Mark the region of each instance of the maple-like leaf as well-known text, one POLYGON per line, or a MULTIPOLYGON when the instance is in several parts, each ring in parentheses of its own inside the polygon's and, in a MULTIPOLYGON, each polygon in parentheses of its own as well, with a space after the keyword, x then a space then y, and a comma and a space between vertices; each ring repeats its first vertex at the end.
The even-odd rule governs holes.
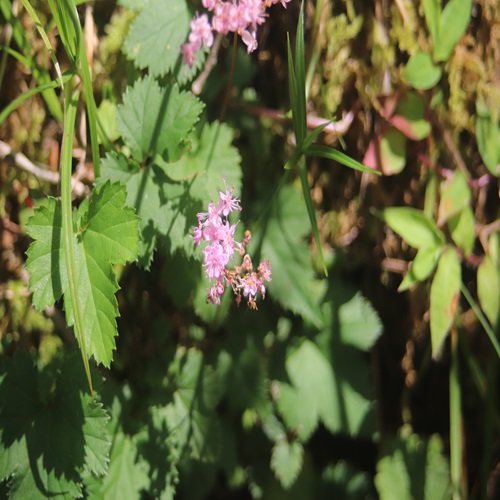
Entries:
POLYGON ((205 60, 205 54, 202 50, 198 51, 195 64, 192 68, 182 62, 181 45, 187 41, 190 28, 190 22, 192 15, 188 8, 186 0, 168 0, 168 6, 164 0, 150 0, 138 6, 139 1, 133 3, 128 0, 127 3, 129 7, 140 12, 130 26, 130 30, 125 40, 123 49, 128 58, 134 61, 136 67, 143 69, 148 68, 152 75, 157 76, 172 73, 181 84, 193 78, 205 60))
MULTIPOLYGON (((231 143, 233 138, 231 129, 225 125, 207 124, 200 130, 198 138, 193 138, 193 148, 174 163, 167 162, 157 155, 148 165, 141 167, 136 158, 130 160, 122 153, 114 152, 107 155, 102 162, 102 177, 97 180, 98 185, 106 180, 119 181, 127 187, 127 204, 134 206, 141 220, 140 224, 142 237, 139 249, 139 263, 148 269, 156 248, 159 244, 170 253, 179 251, 188 256, 193 255, 194 245, 189 235, 196 222, 196 214, 204 209, 211 200, 218 198, 218 192, 222 187, 222 179, 226 177, 228 186, 234 186, 236 195, 240 192, 241 184, 240 156, 231 143)), ((182 96, 188 105, 190 101, 190 96, 182 96)), ((125 114, 132 113, 128 109, 125 114)), ((127 143, 132 149, 132 144, 127 143)))
MULTIPOLYGON (((80 292, 78 298, 83 320, 83 334, 87 354, 107 366, 110 364, 115 343, 114 338, 117 333, 116 318, 119 314, 115 294, 119 288, 114 274, 113 265, 125 263, 136 259, 138 242, 138 219, 134 212, 133 208, 125 206, 126 193, 123 186, 107 182, 101 187, 95 189, 90 203, 83 203, 75 213, 74 220, 76 227, 74 243, 74 251, 76 274, 75 279, 80 292)), ((39 310, 48 305, 52 304, 63 295, 68 324, 73 325, 74 321, 72 304, 70 297, 62 234, 61 213, 61 201, 50 198, 47 206, 36 210, 27 225, 27 233, 35 239, 28 251, 27 269, 31 274, 29 286, 34 293, 33 304, 39 310)))
POLYGON ((135 83, 133 87, 128 87, 123 96, 123 103, 117 107, 117 127, 125 142, 131 149, 134 157, 140 164, 148 158, 153 158, 157 154, 169 161, 177 159, 186 149, 189 144, 188 137, 203 108, 202 102, 187 92, 182 91, 176 86, 161 87, 155 79, 149 75, 135 83))

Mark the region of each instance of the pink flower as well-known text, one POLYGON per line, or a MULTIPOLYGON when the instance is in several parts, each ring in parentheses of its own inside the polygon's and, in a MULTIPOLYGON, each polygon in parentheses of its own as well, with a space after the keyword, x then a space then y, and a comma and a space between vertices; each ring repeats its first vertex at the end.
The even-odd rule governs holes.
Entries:
MULTIPOLYGON (((207 291, 207 301, 216 304, 220 304, 220 297, 224 292, 225 288, 231 288, 235 294, 237 303, 241 302, 241 293, 247 298, 249 307, 257 309, 256 300, 258 293, 265 297, 265 291, 264 281, 271 281, 271 268, 268 260, 264 260, 258 267, 258 272, 253 272, 253 265, 250 256, 244 252, 251 239, 250 231, 245 231, 243 242, 239 242, 234 239, 237 223, 231 225, 228 220, 229 214, 236 210, 241 210, 240 200, 233 196, 234 186, 229 190, 226 185, 225 192, 219 191, 219 204, 209 203, 207 212, 201 212, 197 214, 198 225, 193 229, 193 240, 198 247, 203 240, 207 244, 203 251, 205 273, 209 280, 216 280, 214 284, 207 291), (242 264, 231 269, 227 266, 237 251, 243 258, 242 264)), ((227 180, 223 179, 225 185, 227 180)))
POLYGON ((196 54, 202 47, 209 48, 213 45, 213 31, 225 35, 231 32, 239 34, 247 47, 247 52, 251 53, 258 47, 257 36, 257 28, 266 21, 266 9, 279 2, 285 7, 290 0, 202 0, 202 5, 207 11, 212 13, 211 23, 206 14, 199 15, 191 21, 188 42, 181 47, 184 62, 192 67, 196 59, 196 54))

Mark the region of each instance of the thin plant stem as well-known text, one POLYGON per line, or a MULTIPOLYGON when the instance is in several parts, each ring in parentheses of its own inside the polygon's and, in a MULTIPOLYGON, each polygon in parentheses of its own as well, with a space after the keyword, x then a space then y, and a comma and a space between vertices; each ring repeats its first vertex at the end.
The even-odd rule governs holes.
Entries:
POLYGON ((490 340, 496 352, 498 357, 500 358, 500 346, 493 330, 491 326, 481 310, 463 283, 464 282, 460 282, 460 288, 461 292, 464 296, 479 320, 490 340))
POLYGON ((449 385, 450 411, 450 469, 452 485, 452 496, 453 500, 461 500, 462 482, 463 478, 461 472, 462 468, 463 450, 462 420, 461 417, 461 400, 459 370, 459 360, 458 341, 456 328, 453 326, 451 330, 451 361, 449 385))
POLYGON ((72 171, 72 150, 78 98, 78 93, 73 94, 68 85, 65 87, 64 112, 64 124, 63 139, 61 161, 61 193, 62 215, 62 229, 64 241, 64 253, 67 270, 69 291, 73 312, 75 333, 77 337, 81 352, 89 386, 92 395, 93 397, 93 389, 89 363, 86 348, 86 340, 84 336, 83 321, 79 299, 80 295, 78 287, 74 248, 74 239, 72 209, 71 183, 72 171))
POLYGON ((224 99, 219 117, 219 124, 223 121, 227 107, 234 74, 235 65, 236 63, 237 41, 237 35, 235 31, 233 39, 233 48, 231 64, 230 72, 225 92, 224 99))

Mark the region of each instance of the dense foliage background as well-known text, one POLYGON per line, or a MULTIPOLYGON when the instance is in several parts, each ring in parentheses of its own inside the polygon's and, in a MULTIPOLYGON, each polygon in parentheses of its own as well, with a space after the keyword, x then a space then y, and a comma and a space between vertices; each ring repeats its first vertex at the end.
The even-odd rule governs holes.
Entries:
POLYGON ((500 159, 500 11, 497 0, 307 0, 303 6, 303 34, 298 0, 272 6, 258 32, 259 49, 249 55, 240 41, 217 35, 211 52, 200 53, 193 69, 181 63, 180 47, 187 39, 191 17, 204 9, 200 2, 184 0, 51 1, 0 0, 0 495, 16 498, 74 497, 119 498, 499 498, 499 410, 497 398, 500 294, 498 183, 500 159), (228 290, 220 306, 207 303, 203 254, 191 239, 197 216, 224 189, 223 176, 242 200, 238 236, 251 229, 250 255, 271 261, 272 279, 256 311, 235 303, 228 290))

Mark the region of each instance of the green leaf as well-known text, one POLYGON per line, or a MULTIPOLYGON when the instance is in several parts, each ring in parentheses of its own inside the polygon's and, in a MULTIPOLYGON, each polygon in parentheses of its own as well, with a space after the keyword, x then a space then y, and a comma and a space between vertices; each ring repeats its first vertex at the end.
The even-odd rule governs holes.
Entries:
POLYGON ((342 432, 370 437, 375 429, 375 424, 370 382, 370 368, 362 352, 368 350, 374 343, 381 333, 381 323, 369 305, 359 294, 352 295, 344 289, 341 283, 333 282, 328 296, 331 300, 324 304, 325 327, 313 340, 304 340, 297 349, 289 348, 286 358, 286 370, 291 383, 276 382, 278 389, 277 407, 288 429, 296 433, 302 441, 307 440, 315 429, 320 419, 331 432, 342 432), (355 317, 358 312, 362 317, 355 317))
POLYGON ((476 105, 477 112, 476 125, 476 132, 477 142, 481 158, 491 174, 498 177, 500 174, 500 127, 496 122, 495 124, 487 107, 479 102, 476 105))
POLYGON ((441 9, 439 0, 423 0, 424 14, 425 14, 426 22, 434 42, 435 43, 437 39, 440 25, 441 9))
POLYGON ((192 349, 187 350, 179 348, 171 370, 176 390, 173 395, 173 402, 163 410, 170 427, 175 430, 175 437, 180 446, 189 448, 191 458, 212 461, 220 454, 220 441, 221 437, 219 423, 214 410, 222 395, 222 389, 216 372, 209 366, 204 364, 203 354, 199 351, 192 349))
POLYGON ((430 297, 430 325, 432 349, 432 353, 434 357, 439 356, 443 343, 455 317, 459 296, 461 277, 461 271, 460 262, 454 248, 449 247, 444 252, 439 261, 436 273, 431 286, 430 297))
POLYGON ((304 154, 308 155, 321 157, 333 160, 343 165, 353 169, 361 171, 379 175, 379 172, 376 171, 363 165, 352 158, 341 152, 332 148, 325 146, 316 144, 312 144, 304 150, 304 154))
MULTIPOLYGON (((117 333, 116 319, 118 312, 115 294, 118 289, 113 268, 113 264, 123 264, 136 259, 138 242, 137 219, 132 208, 125 206, 125 191, 122 185, 105 183, 101 188, 96 188, 88 208, 79 221, 77 234, 74 240, 74 248, 78 286, 81 293, 78 299, 83 312, 83 330, 88 356, 93 355, 97 361, 109 366, 115 344, 114 337, 117 333)), ((72 325, 74 320, 71 301, 68 296, 68 282, 65 260, 63 256, 63 242, 60 221, 60 202, 50 198, 48 206, 37 210, 27 224, 27 232, 36 240, 28 251, 27 270, 31 273, 30 288, 36 294, 33 304, 39 309, 51 304, 63 294, 68 324, 72 325)))
POLYGON ((60 299, 63 293, 63 286, 67 281, 67 271, 62 246, 62 214, 61 203, 54 198, 48 197, 47 205, 36 209, 33 216, 29 219, 26 225, 27 232, 34 240, 28 249, 27 256, 26 269, 30 273, 29 288, 33 295, 33 305, 38 310, 42 310, 46 307, 53 305, 55 301, 60 299))
POLYGON ((98 118, 100 127, 99 132, 99 143, 105 143, 108 141, 116 141, 120 136, 117 128, 116 119, 116 105, 105 98, 101 103, 97 111, 98 118))
POLYGON ((115 433, 113 440, 108 472, 102 479, 85 480, 87 492, 94 498, 119 498, 125 500, 133 500, 140 497, 141 491, 149 486, 149 479, 147 471, 147 465, 144 461, 139 459, 136 441, 136 436, 130 436, 125 434, 120 430, 115 433))
POLYGON ((438 261, 442 251, 442 246, 438 246, 436 247, 423 247, 419 249, 413 262, 407 274, 398 289, 399 293, 408 289, 415 283, 423 281, 428 278, 433 271, 438 261))
POLYGON ((164 165, 164 169, 169 178, 176 181, 190 180, 197 175, 204 177, 205 192, 201 199, 216 200, 222 187, 222 177, 226 178, 229 186, 239 187, 241 182, 241 174, 238 169, 241 159, 237 149, 232 144, 234 134, 233 129, 223 123, 213 122, 215 123, 204 125, 198 138, 193 139, 193 145, 189 152, 182 156, 178 161, 164 165))
POLYGON ((382 172, 386 175, 394 175, 400 173, 404 168, 406 164, 406 147, 407 139, 400 131, 394 128, 388 128, 383 133, 380 139, 380 159, 382 172))
POLYGON ((273 447, 271 455, 271 467, 284 489, 288 489, 296 480, 302 468, 304 449, 300 442, 297 441, 289 442, 285 440, 280 440, 273 447))
POLYGON ((203 108, 203 104, 196 98, 174 86, 161 88, 157 82, 149 75, 136 82, 133 87, 128 87, 123 96, 123 103, 117 107, 117 127, 125 142, 131 148, 134 159, 141 163, 159 153, 165 161, 173 161, 179 158, 189 144, 186 138, 196 122, 203 108))
POLYGON ((414 140, 421 140, 428 136, 431 129, 429 121, 425 117, 425 107, 422 99, 416 92, 406 92, 398 102, 394 114, 389 121, 393 125, 408 138, 414 140))
POLYGON ((164 0, 150 0, 146 3, 141 13, 134 19, 124 43, 123 49, 128 58, 132 59, 137 67, 141 69, 149 68, 151 75, 158 76, 174 71, 176 67, 182 65, 182 56, 180 50, 181 45, 187 41, 191 16, 185 0, 169 0, 168 8, 166 8, 164 0))
POLYGON ((398 234, 410 245, 419 249, 425 247, 437 247, 443 245, 445 241, 444 235, 437 227, 433 220, 427 217, 422 211, 409 207, 391 207, 382 211, 382 218, 390 228, 398 234))
POLYGON ((241 178, 240 157, 237 151, 231 144, 233 136, 231 128, 216 123, 206 125, 200 130, 201 136, 195 143, 193 150, 174 163, 167 163, 156 157, 150 166, 141 168, 132 160, 128 160, 122 153, 109 153, 102 162, 103 168, 102 177, 95 182, 99 185, 107 179, 120 182, 127 187, 127 203, 136 208, 139 217, 142 237, 139 248, 140 264, 148 268, 158 243, 171 254, 178 250, 188 257, 193 256, 195 247, 189 235, 196 224, 196 214, 207 209, 208 203, 217 199, 219 191, 223 188, 223 177, 227 178, 227 186, 235 186, 235 195, 239 194, 241 187, 241 178), (170 176, 178 178, 191 173, 195 174, 193 178, 177 182, 172 180, 170 176))
POLYGON ((492 257, 490 255, 486 255, 483 260, 478 269, 477 276, 477 291, 479 300, 482 308, 487 318, 494 327, 498 324, 500 312, 500 272, 492 257))
POLYGON ((308 216, 304 201, 294 188, 290 186, 284 186, 278 193, 272 203, 269 214, 261 228, 253 234, 252 242, 263 242, 260 248, 262 259, 268 259, 271 263, 273 275, 268 287, 270 295, 284 307, 303 317, 317 326, 322 326, 322 317, 317 299, 312 292, 313 281, 314 275, 311 262, 309 248, 304 239, 310 228, 308 216))
POLYGON ((8 365, 0 384, 0 481, 10 476, 11 498, 45 498, 58 495, 68 498, 74 498, 81 495, 81 474, 105 474, 110 445, 106 427, 109 418, 99 403, 95 402, 88 393, 87 382, 78 352, 66 353, 62 359, 58 357, 41 371, 37 369, 31 357, 26 353, 19 351, 8 365))
POLYGON ((437 222, 438 226, 443 225, 447 220, 460 212, 464 208, 469 205, 471 197, 471 190, 467 183, 467 179, 463 173, 457 170, 452 177, 445 180, 441 185, 441 197, 438 212, 438 218, 437 222))
POLYGON ((456 44, 466 31, 471 15, 473 0, 450 0, 443 9, 440 19, 439 29, 437 37, 434 41, 434 60, 438 62, 445 61, 449 59, 456 44))
POLYGON ((404 79, 412 86, 417 89, 423 90, 427 90, 435 86, 441 78, 442 72, 441 68, 435 66, 429 54, 419 51, 410 57, 403 72, 404 79))
POLYGON ((473 211, 470 206, 465 206, 460 212, 460 213, 452 217, 448 221, 448 226, 452 239, 459 248, 463 250, 465 256, 471 255, 476 237, 475 236, 475 219, 473 211))
POLYGON ((375 480, 377 491, 381 498, 388 500, 410 500, 414 499, 439 500, 447 498, 450 492, 450 483, 448 463, 442 453, 442 443, 439 435, 433 435, 427 440, 421 440, 417 435, 413 434, 409 436, 394 439, 390 445, 388 454, 379 460, 375 480))

